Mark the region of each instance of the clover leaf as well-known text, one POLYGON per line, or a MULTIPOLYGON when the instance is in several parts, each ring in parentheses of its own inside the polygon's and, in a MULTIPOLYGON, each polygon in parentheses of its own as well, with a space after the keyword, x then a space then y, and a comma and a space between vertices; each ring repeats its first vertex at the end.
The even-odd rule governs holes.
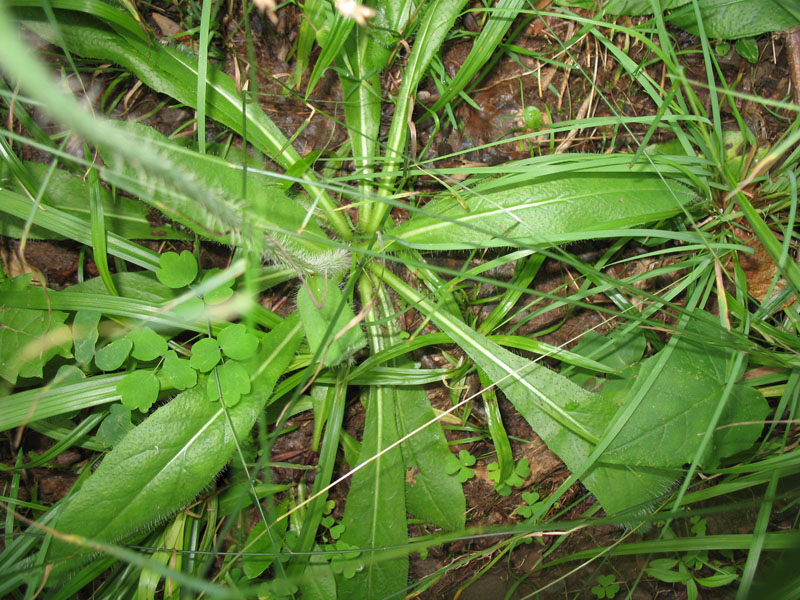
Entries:
MULTIPOLYGON (((234 282, 231 280, 216 288, 208 291, 202 296, 205 303, 209 305, 215 305, 226 301, 233 295, 233 291, 232 287, 234 282)), ((204 273, 201 279, 201 283, 206 281, 221 271, 220 269, 214 268, 204 272, 204 273)))
POLYGON ((592 587, 591 590, 594 595, 599 599, 607 598, 610 599, 614 597, 619 592, 620 586, 615 583, 615 576, 611 574, 601 575, 597 577, 597 581, 598 585, 592 587))
POLYGON ((253 356, 259 344, 258 338, 252 333, 248 332, 248 328, 242 323, 229 325, 222 330, 218 336, 219 344, 225 354, 231 358, 238 360, 244 360, 253 356))
POLYGON ((207 398, 212 401, 219 400, 221 391, 222 398, 226 406, 231 407, 236 405, 240 400, 242 395, 250 392, 251 386, 250 377, 248 371, 241 365, 232 361, 219 366, 216 371, 219 382, 219 389, 217 386, 217 378, 213 377, 209 377, 207 383, 207 398))
POLYGON ((467 451, 462 449, 458 455, 450 454, 445 465, 445 473, 452 475, 457 475, 459 482, 464 483, 475 476, 474 470, 469 468, 476 463, 476 458, 467 451))
POLYGON ((137 370, 125 376, 117 385, 117 390, 120 395, 123 405, 132 410, 138 409, 143 412, 148 411, 157 398, 159 393, 160 385, 157 377, 150 370, 137 370))
POLYGON ((147 361, 153 360, 165 354, 168 348, 166 341, 152 329, 145 327, 130 331, 127 336, 133 343, 132 356, 138 360, 147 361))
POLYGON ((214 338, 205 338, 195 342, 192 348, 192 356, 190 360, 190 366, 195 369, 202 372, 208 372, 219 363, 221 356, 218 341, 214 338))
POLYGON ((190 365, 189 360, 179 358, 177 354, 173 349, 166 353, 164 363, 161 372, 168 384, 179 390, 184 390, 193 387, 197 382, 197 373, 190 365))
POLYGON ((186 287, 196 278, 198 271, 198 266, 197 261, 190 251, 184 250, 180 255, 174 252, 168 252, 161 255, 159 261, 160 267, 156 272, 157 278, 166 286, 175 289, 186 287))

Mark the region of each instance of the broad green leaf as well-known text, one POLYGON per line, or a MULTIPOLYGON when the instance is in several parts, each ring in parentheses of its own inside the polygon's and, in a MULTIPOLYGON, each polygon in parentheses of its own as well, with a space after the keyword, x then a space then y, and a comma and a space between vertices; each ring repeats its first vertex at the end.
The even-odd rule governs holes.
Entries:
POLYGON ((484 194, 477 192, 460 192, 458 198, 448 195, 438 197, 425 206, 425 214, 418 214, 390 232, 403 245, 430 250, 446 250, 504 246, 551 245, 574 240, 591 238, 593 231, 631 227, 680 214, 696 196, 682 184, 646 174, 630 173, 625 175, 577 174, 549 178, 539 182, 484 194))
POLYGON ((311 558, 312 563, 306 567, 303 578, 298 584, 305 600, 337 600, 337 595, 336 582, 332 570, 326 563, 320 564, 314 564, 314 558, 311 558))
MULTIPOLYGON (((229 427, 221 403, 208 403, 203 385, 187 390, 157 410, 123 439, 64 506, 55 527, 61 531, 89 537, 96 540, 113 542, 154 525, 190 502, 213 478, 227 462, 234 449, 234 437, 241 439, 248 434, 271 394, 274 385, 292 360, 301 338, 301 330, 294 318, 288 318, 262 340, 262 352, 247 365, 254 374, 254 394, 248 395, 236 406, 228 409, 233 429, 229 427)), ((62 540, 53 540, 47 555, 48 562, 58 562, 58 573, 65 573, 91 557, 92 551, 72 545, 62 540), (76 554, 66 565, 60 561, 76 554)))
POLYGON ((320 358, 325 366, 334 366, 349 358, 366 345, 366 339, 359 323, 355 322, 355 316, 352 309, 346 301, 335 280, 329 277, 317 275, 307 278, 298 293, 297 304, 312 353, 320 353, 320 358))
POLYGON ((225 354, 231 358, 239 360, 244 360, 251 357, 256 351, 258 347, 258 338, 252 333, 248 329, 243 323, 229 325, 220 331, 217 337, 220 346, 225 354))
POLYGON ((76 361, 83 364, 90 362, 94 356, 95 352, 95 345, 99 336, 97 327, 101 318, 101 313, 93 311, 77 311, 73 320, 73 332, 74 356, 76 361))
POLYGON ((216 378, 212 372, 207 380, 206 389, 208 400, 215 402, 220 400, 220 393, 226 406, 231 407, 239 403, 242 395, 250 392, 251 388, 251 384, 249 375, 246 369, 240 364, 234 361, 230 361, 216 367, 216 378))
POLYGON ((117 390, 120 395, 123 405, 132 410, 138 409, 142 412, 147 412, 157 399, 160 388, 160 384, 158 379, 150 370, 137 370, 127 375, 118 383, 117 390))
POLYGON ((57 354, 67 358, 71 357, 72 337, 69 327, 63 324, 69 314, 55 310, 33 310, 7 306, 3 297, 5 292, 41 292, 40 288, 33 289, 30 285, 32 274, 17 277, 11 280, 0 281, 0 376, 12 384, 16 384, 18 376, 29 378, 42 378, 44 365, 57 354))
MULTIPOLYGON (((133 199, 121 196, 112 199, 111 194, 104 188, 100 188, 106 232, 123 238, 139 240, 150 239, 189 239, 187 233, 178 231, 168 225, 152 226, 147 219, 147 207, 133 199)), ((76 217, 88 223, 90 219, 88 198, 90 191, 89 185, 83 179, 63 170, 57 169, 51 175, 46 190, 46 199, 42 201, 45 206, 53 207, 71 216, 76 217)), ((0 235, 19 239, 25 221, 14 217, 8 217, 0 220, 0 235)), ((26 162, 25 165, 31 176, 32 182, 38 186, 42 183, 49 166, 41 163, 26 162)), ((59 239, 63 237, 43 227, 34 226, 28 236, 32 239, 59 239)), ((19 190, 18 185, 11 188, 19 190)))
MULTIPOLYGON (((628 15, 635 16, 648 14, 652 14, 653 6, 652 0, 609 0, 604 7, 605 11, 609 14, 616 15, 628 15)), ((662 10, 669 10, 674 9, 692 2, 692 0, 659 0, 662 10)), ((581 0, 581 4, 589 6, 594 0, 581 0)))
MULTIPOLYGON (((780 0, 704 0, 699 3, 701 17, 706 35, 710 38, 734 39, 757 36, 765 33, 786 30, 798 24, 797 11, 794 17, 790 9, 798 10, 796 2, 780 0)), ((699 31, 693 4, 689 3, 672 12, 667 19, 669 23, 697 35, 699 31)))
POLYGON ((104 347, 97 350, 95 357, 95 363, 98 368, 103 371, 112 371, 120 368, 130 353, 133 347, 133 343, 127 336, 113 341, 104 347))
MULTIPOLYGON (((358 548, 377 548, 407 544, 407 532, 403 461, 400 449, 396 447, 390 451, 383 453, 354 474, 345 507, 343 522, 345 530, 340 541, 358 548)), ((339 598, 380 599, 406 587, 408 573, 408 557, 376 562, 380 557, 379 553, 367 551, 362 554, 365 567, 351 578, 339 578, 338 583, 339 598)), ((359 460, 361 464, 376 456, 399 438, 396 425, 396 389, 387 387, 369 387, 365 428, 359 460)))
MULTIPOLYGON (((446 468, 447 458, 453 456, 449 448, 440 422, 436 421, 410 437, 401 445, 406 472, 412 475, 406 486, 406 498, 409 512, 437 526, 450 531, 461 529, 465 526, 466 502, 463 489, 456 478, 449 476, 446 468)), ((423 388, 398 388, 397 393, 397 420, 399 435, 405 436, 433 419, 435 415, 423 388)))
POLYGON ((121 155, 116 148, 100 146, 99 151, 109 165, 113 165, 116 172, 122 175, 127 189, 169 216, 207 238, 227 244, 250 245, 269 253, 273 258, 305 271, 329 270, 334 273, 343 267, 343 253, 326 246, 327 237, 314 218, 309 218, 308 210, 293 198, 284 194, 278 181, 253 170, 246 171, 246 182, 240 166, 211 155, 198 153, 179 146, 154 129, 140 124, 114 121, 108 123, 153 156, 162 157, 164 165, 171 165, 170 176, 143 176, 141 167, 121 155), (257 240, 256 233, 264 237, 257 240))
POLYGON ((166 353, 163 366, 160 372, 160 374, 171 387, 180 390, 184 390, 193 387, 197 382, 197 373, 190 365, 190 360, 179 358, 176 351, 170 350, 166 353))
MULTIPOLYGON (((639 466, 672 467, 691 462, 702 441, 702 437, 726 386, 728 368, 731 351, 719 329, 696 319, 686 328, 687 334, 699 335, 702 341, 694 341, 690 338, 680 340, 665 365, 660 368, 656 380, 647 397, 603 455, 603 461, 639 466)), ((719 430, 700 464, 710 468, 716 467, 720 459, 750 447, 757 439, 763 428, 763 422, 771 409, 760 393, 752 387, 736 384, 719 423, 720 427, 736 423, 743 424, 719 430)), ((657 355, 644 360, 636 380, 645 380, 659 359, 657 355)))
POLYGON ((160 282, 170 288, 177 289, 185 287, 192 283, 196 277, 198 272, 198 264, 196 259, 192 253, 185 249, 179 254, 175 252, 168 252, 161 255, 159 263, 161 267, 155 272, 160 282))
POLYGON ((149 361, 154 360, 167 352, 168 348, 167 343, 164 338, 148 327, 141 327, 128 332, 127 337, 133 342, 133 347, 131 354, 136 360, 149 361))
POLYGON ((221 355, 218 342, 215 338, 204 338, 194 343, 192 347, 192 355, 190 361, 190 366, 195 369, 202 372, 208 372, 221 361, 221 355))

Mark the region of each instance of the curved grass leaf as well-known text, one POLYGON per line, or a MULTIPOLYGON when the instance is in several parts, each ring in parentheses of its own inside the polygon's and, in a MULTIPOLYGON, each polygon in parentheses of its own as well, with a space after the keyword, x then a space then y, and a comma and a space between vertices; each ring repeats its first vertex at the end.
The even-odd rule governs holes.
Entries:
MULTIPOLYGON (((256 391, 228 410, 233 430, 229 427, 223 407, 219 402, 208 402, 202 382, 157 410, 123 439, 65 505, 56 525, 60 531, 86 536, 98 541, 112 542, 154 525, 185 505, 206 486, 227 462, 234 450, 234 440, 247 435, 268 399, 275 383, 292 359, 300 338, 301 329, 296 319, 288 319, 264 338, 262 351, 252 364, 255 368, 254 387, 256 391)), ((58 572, 63 573, 88 559, 88 550, 54 539, 47 554, 47 561, 57 563, 58 572)))
MULTIPOLYGON (((465 0, 435 0, 424 4, 424 10, 413 48, 404 72, 387 141, 385 170, 390 173, 396 171, 406 153, 406 147, 409 133, 408 120, 413 107, 413 100, 416 95, 417 87, 434 55, 439 49, 465 3, 465 0)), ((362 229, 368 233, 373 233, 379 229, 390 208, 390 204, 375 204, 362 229)), ((388 174, 381 182, 380 193, 387 197, 391 192, 396 174, 388 174)))
MULTIPOLYGON (((72 239, 88 246, 92 247, 91 227, 88 221, 51 206, 44 210, 37 210, 33 216, 33 221, 36 226, 64 237, 72 239)), ((159 264, 159 255, 146 248, 108 230, 107 234, 107 250, 111 254, 138 266, 151 270, 158 268, 159 264)), ((30 200, 22 195, 8 190, 0 189, 0 211, 20 219, 27 219, 30 215, 30 200)))
POLYGON ((695 197, 691 190, 681 184, 645 174, 632 173, 628 175, 576 174, 555 177, 539 182, 485 194, 466 192, 457 198, 452 195, 442 196, 425 205, 425 214, 416 215, 390 233, 404 245, 429 250, 446 250, 504 246, 553 244, 589 238, 592 231, 631 227, 678 215, 695 197))
POLYGON ((491 12, 478 37, 473 44, 469 54, 460 67, 455 77, 448 83, 447 87, 431 109, 432 112, 437 112, 459 94, 473 79, 480 69, 484 67, 490 59, 513 22, 519 11, 526 2, 523 0, 500 0, 491 12))
MULTIPOLYGON (((189 239, 190 236, 167 225, 152 226, 147 219, 148 208, 132 199, 119 196, 113 199, 106 188, 99 187, 99 203, 102 207, 106 232, 127 239, 189 239)), ((90 219, 90 208, 86 198, 93 192, 91 184, 63 170, 55 169, 48 179, 46 198, 41 203, 46 206, 51 206, 83 220, 90 219)), ((17 238, 21 237, 24 221, 18 218, 8 218, 0 221, 0 235, 17 238)), ((26 162, 24 164, 37 190, 45 178, 48 166, 41 163, 26 162)), ((32 239, 56 239, 63 237, 55 232, 40 226, 34 226, 28 236, 32 239)))

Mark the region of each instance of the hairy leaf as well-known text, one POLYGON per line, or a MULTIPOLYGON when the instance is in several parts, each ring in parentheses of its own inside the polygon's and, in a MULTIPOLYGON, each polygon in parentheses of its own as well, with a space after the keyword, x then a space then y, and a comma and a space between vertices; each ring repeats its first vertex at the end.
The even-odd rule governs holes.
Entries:
POLYGON ((321 352, 320 359, 325 366, 334 366, 340 363, 365 346, 367 342, 359 323, 354 322, 355 316, 352 309, 346 301, 336 282, 332 278, 319 275, 307 278, 298 293, 297 303, 312 353, 321 352))
MULTIPOLYGON (((351 487, 347 499, 343 521, 345 528, 341 540, 352 546, 362 548, 375 548, 405 544, 407 539, 403 460, 398 446, 384 453, 353 475, 351 487)), ((408 575, 408 557, 375 562, 381 558, 378 552, 363 552, 362 557, 366 565, 350 579, 344 578, 339 580, 339 598, 362 598, 367 600, 384 598, 387 592, 405 588, 408 575)), ((361 463, 375 456, 398 439, 395 417, 396 405, 396 389, 387 387, 370 387, 365 429, 360 456, 361 463)))
POLYGON ((694 194, 681 184, 645 174, 630 173, 626 176, 594 174, 590 175, 573 174, 550 178, 536 183, 488 193, 465 192, 457 198, 450 194, 436 198, 425 206, 425 214, 418 214, 390 232, 402 244, 427 250, 445 250, 500 246, 549 245, 590 238, 593 231, 636 226, 676 215, 694 198, 694 194))

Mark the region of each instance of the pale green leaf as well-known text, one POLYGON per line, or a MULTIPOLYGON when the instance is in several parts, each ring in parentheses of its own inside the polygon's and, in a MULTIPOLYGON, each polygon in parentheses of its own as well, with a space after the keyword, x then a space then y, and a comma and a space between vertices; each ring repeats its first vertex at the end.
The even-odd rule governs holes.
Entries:
POLYGON ((125 337, 113 341, 101 349, 97 350, 95 357, 95 363, 100 370, 107 371, 112 371, 121 367, 133 347, 133 343, 129 338, 125 337))
POLYGON ((160 374, 171 387, 180 390, 184 390, 193 387, 197 382, 197 374, 195 370, 191 368, 189 360, 179 358, 176 351, 170 350, 166 353, 164 362, 160 374))
POLYGON ((219 363, 221 356, 218 341, 214 338, 203 338, 196 342, 192 347, 192 355, 190 359, 190 366, 195 369, 202 372, 208 372, 219 363))
POLYGON ((29 378, 42 377, 44 365, 57 354, 66 357, 71 357, 72 338, 70 330, 64 323, 69 314, 54 310, 32 310, 6 306, 3 297, 5 292, 20 292, 28 290, 32 275, 23 275, 12 280, 0 281, 0 376, 15 385, 18 376, 29 378))
POLYGON ((76 361, 83 364, 88 363, 94 357, 95 351, 95 345, 99 336, 97 327, 101 318, 101 313, 93 311, 85 311, 81 310, 76 312, 73 321, 73 332, 74 354, 76 361))
POLYGON ((176 289, 186 287, 196 278, 198 271, 198 264, 196 259, 192 253, 185 249, 179 254, 175 252, 168 252, 161 255, 159 262, 160 266, 156 273, 159 280, 165 285, 170 288, 176 289))
POLYGON ((207 399, 213 402, 220 400, 220 393, 226 406, 232 407, 239 403, 242 395, 250 392, 251 388, 250 376, 246 369, 240 364, 234 361, 230 361, 216 367, 216 378, 212 372, 207 381, 206 390, 207 399))
POLYGON ((154 331, 148 327, 141 327, 128 332, 127 337, 133 342, 133 348, 130 354, 138 360, 147 361, 154 360, 167 352, 168 348, 166 341, 154 331))
POLYGON ((229 325, 220 331, 217 337, 220 346, 225 354, 231 358, 238 360, 244 360, 251 357, 257 351, 258 345, 258 338, 252 333, 248 329, 243 323, 229 325))
POLYGON ((366 338, 355 318, 352 308, 345 300, 336 282, 332 278, 319 275, 315 275, 307 278, 298 293, 297 304, 311 351, 318 355, 325 366, 334 366, 349 358, 366 345, 366 338))
POLYGON ((160 388, 160 384, 158 379, 150 370, 137 370, 125 376, 118 384, 117 390, 120 395, 123 405, 132 410, 138 409, 142 412, 147 412, 157 399, 160 388))

